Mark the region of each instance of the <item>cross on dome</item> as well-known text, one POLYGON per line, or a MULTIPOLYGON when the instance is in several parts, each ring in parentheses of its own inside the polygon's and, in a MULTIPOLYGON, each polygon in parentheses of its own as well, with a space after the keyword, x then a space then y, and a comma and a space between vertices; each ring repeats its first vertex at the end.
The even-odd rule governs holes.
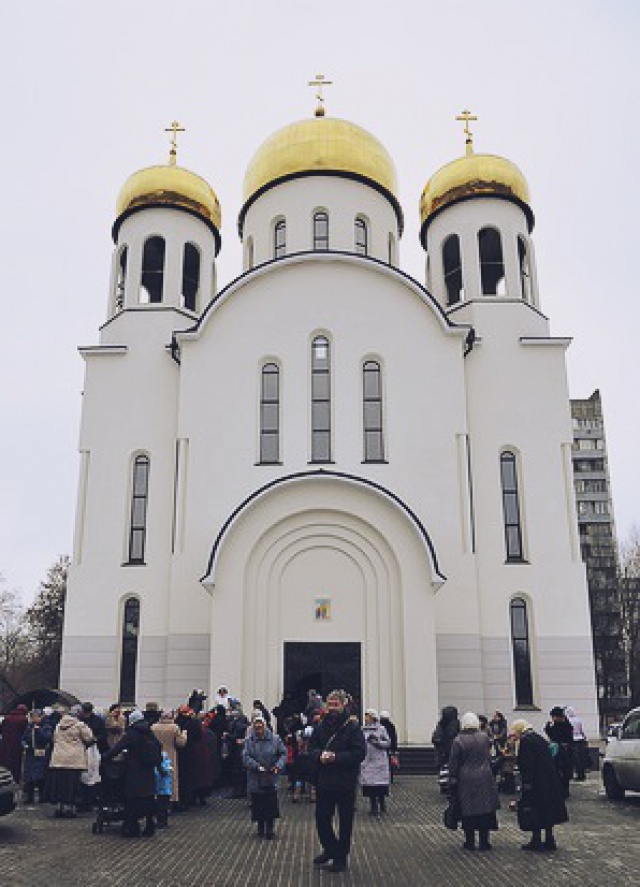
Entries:
POLYGON ((315 117, 321 117, 325 116, 324 99, 322 92, 323 87, 327 85, 333 85, 333 82, 325 79, 323 74, 316 74, 316 79, 308 82, 308 85, 317 87, 316 94, 316 98, 318 102, 315 112, 315 117))
POLYGON ((177 151, 177 132, 185 132, 186 130, 181 124, 174 120, 169 127, 163 131, 172 133, 169 163, 172 167, 176 165, 177 151))
POLYGON ((478 117, 471 114, 470 110, 464 110, 460 115, 456 116, 456 121, 464 121, 465 125, 464 127, 466 150, 467 155, 473 154, 473 135, 469 127, 469 121, 478 121, 478 117))

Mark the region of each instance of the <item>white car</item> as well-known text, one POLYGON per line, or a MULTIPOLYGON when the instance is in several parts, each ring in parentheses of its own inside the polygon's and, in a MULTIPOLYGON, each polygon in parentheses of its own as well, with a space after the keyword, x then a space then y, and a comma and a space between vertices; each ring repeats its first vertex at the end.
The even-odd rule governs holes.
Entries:
POLYGON ((608 739, 602 765, 602 779, 607 797, 611 800, 621 800, 624 796, 626 790, 640 791, 640 707, 633 709, 627 714, 622 723, 608 739))

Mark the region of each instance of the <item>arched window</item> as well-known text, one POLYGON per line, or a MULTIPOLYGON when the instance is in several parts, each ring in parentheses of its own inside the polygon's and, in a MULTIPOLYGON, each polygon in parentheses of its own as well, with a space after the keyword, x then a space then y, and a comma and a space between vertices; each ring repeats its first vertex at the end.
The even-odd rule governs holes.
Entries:
POLYGON ((515 685, 515 694, 516 706, 533 706, 533 688, 531 662, 531 655, 528 614, 526 601, 520 597, 515 597, 510 604, 510 615, 515 685))
POLYGON ((500 463, 504 524, 507 562, 523 561, 523 551, 519 501, 516 458, 512 452, 506 451, 500 455, 500 463))
POLYGON ((448 305, 453 305, 461 301, 463 297, 463 285, 460 243, 458 235, 452 233, 444 242, 442 248, 443 271, 448 305))
POLYGON ((314 214, 313 221, 313 247, 315 251, 325 251, 329 249, 329 217, 327 211, 319 211, 314 214))
POLYGON ((531 279, 529 251, 527 243, 522 236, 518 236, 518 252, 522 297, 525 301, 530 302, 532 293, 531 288, 531 279))
POLYGON ((260 423, 260 463, 277 463, 279 459, 279 368, 273 363, 267 363, 262 367, 261 378, 260 423))
POLYGON ((366 361, 363 366, 363 420, 364 442, 364 462, 379 462, 384 461, 382 413, 381 369, 379 363, 375 361, 366 361))
POLYGON ((366 256, 368 255, 368 234, 367 225, 364 219, 360 217, 357 217, 354 222, 354 233, 355 253, 359 255, 366 256))
POLYGON ((154 236, 147 239, 144 244, 143 253, 140 298, 140 303, 161 303, 163 296, 163 283, 165 256, 165 242, 163 238, 158 236, 154 236))
POLYGON ((277 221, 274 227, 274 258, 280 258, 286 255, 286 221, 282 219, 277 221))
POLYGON ((313 462, 329 462, 331 458, 331 424, 330 357, 329 342, 326 337, 320 336, 315 338, 312 344, 312 378, 311 383, 312 405, 312 437, 311 458, 313 462))
POLYGON ((249 271, 254 267, 254 243, 252 237, 248 237, 246 244, 246 266, 249 271))
POLYGON ((506 291, 505 284, 505 275, 500 232, 494 228, 482 228, 478 234, 481 278, 481 290, 483 295, 505 295, 506 291))
POLYGON ((125 600, 124 605, 122 628, 120 666, 120 680, 119 699, 120 703, 135 704, 136 698, 136 678, 139 638, 140 616, 140 601, 134 597, 130 597, 125 600))
POLYGON ((195 311, 197 306, 197 296, 199 291, 200 275, 200 253, 198 248, 192 243, 186 243, 184 247, 183 258, 182 281, 182 306, 188 310, 195 311))
POLYGON ((388 265, 394 265, 395 261, 395 240, 394 236, 392 232, 390 232, 388 238, 388 265))
POLYGON ((116 279, 115 302, 115 310, 120 311, 124 306, 124 300, 126 280, 126 276, 128 252, 128 248, 125 244, 120 251, 117 258, 116 279))
POLYGON ((128 562, 132 564, 140 564, 144 563, 147 515, 148 488, 150 461, 147 455, 138 455, 135 460, 133 467, 131 508, 128 562))

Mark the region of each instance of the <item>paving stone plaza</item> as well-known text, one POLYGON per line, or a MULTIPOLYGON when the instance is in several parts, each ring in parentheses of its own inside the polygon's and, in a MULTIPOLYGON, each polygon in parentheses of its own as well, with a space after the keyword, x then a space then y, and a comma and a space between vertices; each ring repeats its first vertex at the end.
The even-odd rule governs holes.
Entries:
POLYGON ((359 800, 350 870, 343 876, 312 868, 312 857, 318 852, 312 804, 293 804, 283 795, 276 841, 258 839, 250 823, 247 802, 218 795, 211 798, 206 808, 172 817, 170 828, 150 839, 124 840, 115 824, 100 835, 91 834, 92 814, 86 814, 74 820, 54 820, 51 806, 20 807, 14 814, 0 819, 0 886, 5 887, 90 887, 95 884, 116 887, 298 887, 305 885, 433 885, 437 887, 473 884, 501 887, 554 885, 558 887, 636 887, 640 881, 640 794, 628 796, 621 804, 610 804, 602 793, 599 774, 591 773, 585 783, 572 784, 569 806, 570 822, 557 830, 559 849, 556 854, 529 854, 519 849, 523 839, 505 795, 499 817, 500 829, 492 838, 494 850, 489 853, 464 853, 461 834, 446 831, 440 822, 444 803, 433 776, 401 776, 393 786, 387 817, 377 819, 369 816, 363 800, 359 800))

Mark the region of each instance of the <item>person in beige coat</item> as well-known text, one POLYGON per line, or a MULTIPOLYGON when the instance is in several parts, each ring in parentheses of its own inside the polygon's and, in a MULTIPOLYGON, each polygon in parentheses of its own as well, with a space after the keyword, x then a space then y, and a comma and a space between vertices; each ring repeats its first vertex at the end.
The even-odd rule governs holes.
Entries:
POLYGON ((96 742, 93 732, 79 717, 81 710, 81 706, 73 706, 68 714, 63 715, 54 732, 53 739, 53 749, 49 769, 48 797, 51 802, 59 804, 55 813, 55 817, 72 818, 76 816, 76 804, 81 774, 88 769, 87 748, 96 742))
POLYGON ((179 792, 179 774, 177 750, 186 746, 187 740, 187 733, 182 731, 174 721, 173 711, 163 711, 159 721, 152 726, 152 731, 171 760, 173 772, 171 803, 174 808, 178 804, 179 792))

